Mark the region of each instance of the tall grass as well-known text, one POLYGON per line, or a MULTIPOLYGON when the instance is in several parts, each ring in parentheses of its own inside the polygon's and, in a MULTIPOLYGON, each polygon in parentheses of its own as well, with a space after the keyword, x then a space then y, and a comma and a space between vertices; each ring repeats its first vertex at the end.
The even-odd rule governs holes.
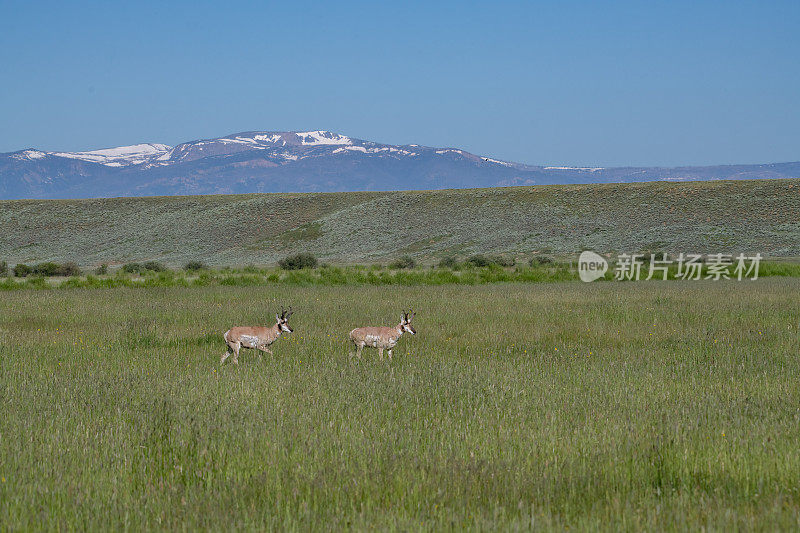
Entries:
POLYGON ((26 280, 7 279, 0 281, 0 290, 14 290, 30 288, 86 288, 204 286, 214 285, 231 286, 266 286, 276 284, 299 286, 375 285, 429 285, 460 284, 471 285, 500 282, 551 282, 577 279, 577 275, 565 264, 549 267, 520 267, 508 269, 497 266, 453 270, 447 269, 387 269, 358 266, 289 270, 248 267, 241 269, 206 270, 199 273, 175 271, 146 272, 133 276, 124 271, 118 271, 115 275, 75 277, 58 281, 52 281, 41 278, 30 278, 26 280))
POLYGON ((0 523, 3 529, 299 529, 598 529, 602 530, 793 529, 800 519, 800 467, 798 321, 796 298, 800 280, 777 278, 752 282, 557 283, 419 286, 301 286, 297 285, 119 288, 112 290, 16 291, 0 298, 0 523), (219 366, 222 332, 231 325, 267 323, 280 305, 294 305, 293 334, 280 339, 262 362, 248 350, 237 365, 219 366), (346 334, 353 326, 395 324, 403 307, 417 309, 417 335, 401 337, 393 363, 379 362, 374 351, 351 359, 346 334))
MULTIPOLYGON (((20 279, 7 278, 0 280, 0 291, 28 289, 143 287, 237 286, 250 287, 279 285, 300 286, 326 286, 393 285, 404 286, 427 285, 478 285, 492 283, 547 283, 579 280, 575 265, 567 263, 535 263, 531 266, 502 267, 496 264, 484 267, 458 265, 454 268, 383 268, 377 265, 328 266, 295 270, 288 270, 252 266, 236 269, 229 268, 213 270, 208 269, 196 271, 145 270, 133 276, 121 269, 112 275, 91 275, 52 280, 39 277, 20 279)), ((759 277, 800 277, 800 263, 763 261, 760 266, 759 277)), ((607 281, 614 280, 615 275, 613 262, 602 280, 607 281)), ((668 273, 668 280, 678 279, 676 267, 671 266, 668 273)), ((648 276, 648 265, 641 267, 641 281, 648 276)), ((655 273, 655 278, 659 281, 662 275, 655 273)), ((682 280, 687 283, 697 283, 693 280, 682 280)))

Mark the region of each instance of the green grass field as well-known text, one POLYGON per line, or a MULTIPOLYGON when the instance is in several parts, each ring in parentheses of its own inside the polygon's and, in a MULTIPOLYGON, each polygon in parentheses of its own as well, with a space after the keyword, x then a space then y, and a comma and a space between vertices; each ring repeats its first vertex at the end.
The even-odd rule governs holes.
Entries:
MULTIPOLYGON (((292 270, 253 267, 220 269, 144 271, 132 275, 119 268, 112 274, 95 275, 88 273, 68 277, 33 275, 22 277, 0 277, 0 291, 33 290, 107 289, 124 287, 128 288, 207 287, 211 286, 270 287, 281 285, 304 287, 339 286, 408 286, 477 285, 496 283, 548 283, 579 280, 578 260, 568 262, 551 261, 543 264, 519 265, 505 267, 495 264, 480 266, 464 263, 448 266, 401 268, 393 268, 376 265, 327 266, 292 270)), ((795 260, 759 261, 757 271, 744 271, 753 265, 752 259, 745 259, 743 271, 737 273, 738 260, 734 258, 724 268, 724 279, 752 278, 789 277, 800 278, 800 264, 795 260)), ((667 276, 668 280, 682 280, 688 269, 679 272, 678 258, 670 255, 667 276)), ((625 278, 626 272, 617 270, 617 258, 610 257, 611 262, 601 281, 617 281, 619 277, 625 278)), ((638 259, 640 279, 645 280, 650 276, 650 262, 638 259)), ((714 278, 710 261, 702 265, 700 279, 714 278)), ((664 273, 653 269, 654 279, 663 279, 664 273)))
POLYGON ((400 530, 569 528, 610 530, 793 529, 800 527, 800 371, 797 298, 799 279, 773 278, 758 281, 505 284, 421 286, 160 287, 3 292, 0 299, 0 529, 138 530, 143 529, 396 529, 400 530), (276 355, 259 360, 251 351, 244 352, 239 366, 219 366, 223 331, 232 325, 267 322, 281 304, 294 306, 293 335, 271 346, 276 355), (346 334, 353 326, 395 324, 402 308, 417 308, 416 337, 403 336, 392 363, 378 361, 374 350, 359 361, 349 358, 346 334))
POLYGON ((760 253, 766 257, 800 257, 800 179, 678 183, 658 182, 627 184, 548 186, 411 192, 309 194, 266 194, 120 199, 0 201, 0 260, 10 264, 73 261, 85 268, 107 263, 114 265, 134 261, 158 260, 176 268, 193 259, 215 266, 270 265, 289 254, 308 251, 333 264, 382 263, 407 254, 428 265, 449 254, 464 257, 474 253, 500 253, 523 262, 538 254, 569 257, 586 248, 603 253, 667 252, 672 253, 760 253))

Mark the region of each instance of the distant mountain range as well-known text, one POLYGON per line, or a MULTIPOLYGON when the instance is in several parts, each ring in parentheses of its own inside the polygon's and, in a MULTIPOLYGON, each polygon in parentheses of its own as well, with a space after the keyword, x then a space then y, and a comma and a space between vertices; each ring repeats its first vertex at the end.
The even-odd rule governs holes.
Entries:
POLYGON ((173 147, 161 144, 144 144, 82 152, 49 152, 32 149, 0 154, 0 199, 89 198, 101 197, 286 192, 409 190, 551 184, 632 182, 665 180, 672 181, 800 177, 800 162, 765 164, 692 167, 624 167, 610 168, 590 167, 534 166, 479 156, 457 148, 436 148, 417 145, 391 145, 362 140, 327 131, 299 132, 249 132, 183 143, 173 147))

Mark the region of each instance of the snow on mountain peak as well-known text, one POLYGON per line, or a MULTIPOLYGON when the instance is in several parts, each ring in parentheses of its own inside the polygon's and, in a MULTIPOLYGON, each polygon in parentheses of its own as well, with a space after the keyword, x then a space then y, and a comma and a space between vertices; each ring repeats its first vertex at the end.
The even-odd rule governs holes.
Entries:
MULTIPOLYGON (((258 134, 251 137, 255 141, 273 143, 277 143, 282 140, 282 134, 258 134)), ((285 144, 285 141, 282 143, 285 144)))
POLYGON ((28 149, 16 153, 13 157, 16 159, 25 160, 23 159, 31 160, 45 158, 48 154, 45 152, 33 149, 28 149))
POLYGON ((317 145, 351 145, 352 141, 349 137, 337 134, 332 132, 320 130, 315 131, 295 132, 294 133, 299 139, 302 145, 310 146, 317 145))
POLYGON ((581 171, 587 171, 594 172, 604 170, 604 167, 582 167, 560 166, 548 166, 543 168, 546 170, 558 170, 581 171))
POLYGON ((50 155, 67 158, 99 163, 108 166, 117 166, 115 167, 142 164, 168 152, 172 147, 163 144, 151 143, 141 144, 81 152, 50 152, 50 155))
POLYGON ((514 164, 485 157, 479 157, 457 148, 433 148, 416 145, 395 146, 357 139, 326 130, 304 131, 248 131, 217 138, 203 139, 182 143, 174 147, 152 143, 78 152, 43 152, 32 149, 17 153, 16 158, 29 160, 53 156, 96 163, 109 167, 124 167, 137 166, 142 169, 195 161, 211 157, 227 157, 252 151, 259 152, 259 157, 280 165, 304 159, 326 157, 330 155, 341 155, 357 157, 361 154, 374 157, 402 158, 433 154, 452 160, 459 159, 474 163, 493 164, 512 168, 514 164))

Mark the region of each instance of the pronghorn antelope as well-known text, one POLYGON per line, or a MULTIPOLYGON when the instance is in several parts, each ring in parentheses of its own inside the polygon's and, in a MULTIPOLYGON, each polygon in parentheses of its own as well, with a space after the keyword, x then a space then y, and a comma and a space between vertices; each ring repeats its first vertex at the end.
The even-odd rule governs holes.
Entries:
POLYGON ((349 334, 351 341, 358 347, 356 356, 360 357, 362 349, 366 346, 378 348, 380 358, 382 361, 384 349, 387 349, 390 361, 392 357, 392 351, 401 336, 405 331, 413 335, 417 333, 410 323, 416 314, 411 309, 409 313, 403 312, 400 323, 395 327, 365 327, 353 329, 349 334))
POLYGON ((274 353, 267 347, 278 339, 282 332, 290 333, 294 330, 288 325, 288 319, 293 313, 291 306, 287 312, 283 307, 280 315, 275 314, 276 324, 270 327, 265 326, 245 327, 233 327, 224 333, 224 339, 228 348, 221 358, 222 365, 232 353, 234 364, 238 364, 238 356, 241 347, 254 349, 271 354, 274 353))

